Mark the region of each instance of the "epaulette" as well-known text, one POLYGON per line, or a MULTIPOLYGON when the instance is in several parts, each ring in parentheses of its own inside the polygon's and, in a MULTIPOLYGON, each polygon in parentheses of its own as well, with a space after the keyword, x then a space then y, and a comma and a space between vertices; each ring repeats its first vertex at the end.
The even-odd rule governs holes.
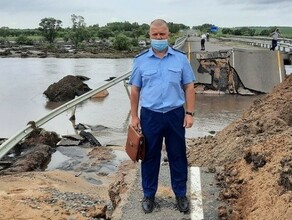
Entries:
POLYGON ((172 47, 172 49, 183 54, 187 54, 185 52, 178 49, 172 47))
POLYGON ((136 58, 148 52, 149 50, 149 48, 143 51, 139 54, 134 57, 136 58))

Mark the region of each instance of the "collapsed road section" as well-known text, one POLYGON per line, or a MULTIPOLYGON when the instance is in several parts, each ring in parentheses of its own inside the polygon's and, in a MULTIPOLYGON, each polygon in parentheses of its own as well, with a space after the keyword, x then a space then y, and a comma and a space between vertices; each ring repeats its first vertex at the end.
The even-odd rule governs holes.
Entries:
POLYGON ((252 95, 260 93, 267 93, 271 91, 274 86, 282 82, 285 77, 285 69, 283 60, 281 56, 280 52, 274 52, 263 50, 257 50, 234 49, 230 50, 223 50, 211 52, 192 52, 190 61, 192 66, 195 71, 197 81, 196 84, 198 93, 203 93, 213 91, 220 93, 218 94, 224 93, 246 95, 252 95))

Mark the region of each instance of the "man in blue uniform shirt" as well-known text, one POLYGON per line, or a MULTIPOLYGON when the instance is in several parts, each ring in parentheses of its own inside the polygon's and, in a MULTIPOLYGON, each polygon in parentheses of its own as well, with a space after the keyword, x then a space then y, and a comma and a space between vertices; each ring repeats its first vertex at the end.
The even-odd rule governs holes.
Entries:
POLYGON ((144 195, 142 203, 142 208, 146 214, 154 210, 155 196, 158 185, 158 181, 161 159, 162 144, 164 138, 170 168, 171 182, 172 189, 176 197, 177 205, 178 209, 182 212, 187 212, 189 209, 189 202, 186 195, 188 168, 186 153, 185 128, 189 128, 193 125, 193 121, 195 100, 194 81, 195 79, 194 74, 185 54, 168 46, 169 30, 167 24, 163 19, 156 19, 150 25, 151 48, 137 56, 134 60, 134 67, 129 82, 131 86, 131 124, 138 129, 142 129, 146 142, 145 158, 141 165, 142 186, 144 195), (138 114, 139 102, 141 107, 140 112, 140 119, 138 114))

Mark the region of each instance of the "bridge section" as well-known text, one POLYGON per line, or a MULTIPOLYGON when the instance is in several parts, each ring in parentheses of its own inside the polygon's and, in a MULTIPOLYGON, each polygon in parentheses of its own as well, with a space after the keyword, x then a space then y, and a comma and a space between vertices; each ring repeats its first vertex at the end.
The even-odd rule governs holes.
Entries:
POLYGON ((267 93, 271 92, 274 86, 282 82, 285 78, 285 69, 284 64, 281 53, 279 51, 275 51, 252 49, 254 50, 246 49, 234 49, 231 58, 231 64, 236 70, 239 76, 241 81, 246 88, 253 90, 262 92, 267 93))
POLYGON ((266 93, 271 92, 275 85, 279 84, 284 80, 286 75, 285 72, 284 59, 285 53, 278 51, 271 51, 265 48, 256 48, 250 45, 244 44, 240 44, 237 42, 225 44, 215 39, 211 39, 211 41, 205 43, 206 51, 200 51, 200 39, 197 37, 189 37, 183 49, 188 52, 190 62, 195 72, 197 80, 197 83, 208 84, 212 84, 212 77, 210 72, 201 73, 202 61, 207 60, 215 60, 217 58, 226 58, 230 64, 235 69, 238 76, 243 85, 243 87, 252 90, 266 93))

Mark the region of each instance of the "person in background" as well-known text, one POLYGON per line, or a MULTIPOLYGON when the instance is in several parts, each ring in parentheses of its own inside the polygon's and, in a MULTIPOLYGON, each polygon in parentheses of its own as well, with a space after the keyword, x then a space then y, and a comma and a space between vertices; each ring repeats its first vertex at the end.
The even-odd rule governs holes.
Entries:
POLYGON ((201 36, 201 50, 204 51, 205 49, 205 43, 207 36, 206 38, 206 34, 203 33, 201 36))
POLYGON ((167 23, 161 19, 157 19, 151 22, 149 34, 151 39, 151 48, 143 52, 135 57, 133 69, 129 81, 131 88, 130 102, 131 106, 131 125, 137 129, 140 128, 145 137, 145 158, 141 163, 141 167, 142 185, 144 197, 142 201, 142 208, 145 213, 151 213, 155 206, 155 195, 157 191, 163 141, 164 139, 169 163, 172 189, 175 195, 179 211, 184 212, 188 212, 189 208, 189 202, 186 194, 187 190, 188 168, 186 153, 185 128, 190 128, 193 124, 194 109, 195 101, 194 82, 195 78, 193 70, 188 60, 186 55, 182 52, 173 48, 168 45, 169 31, 167 23), (138 113, 139 104, 140 106, 140 119, 138 113))
POLYGON ((206 33, 206 38, 209 43, 210 35, 209 33, 208 33, 206 33))
POLYGON ((276 28, 276 29, 273 33, 272 32, 270 36, 272 37, 272 44, 270 50, 273 50, 274 51, 277 46, 278 38, 282 36, 281 35, 278 28, 276 28))

